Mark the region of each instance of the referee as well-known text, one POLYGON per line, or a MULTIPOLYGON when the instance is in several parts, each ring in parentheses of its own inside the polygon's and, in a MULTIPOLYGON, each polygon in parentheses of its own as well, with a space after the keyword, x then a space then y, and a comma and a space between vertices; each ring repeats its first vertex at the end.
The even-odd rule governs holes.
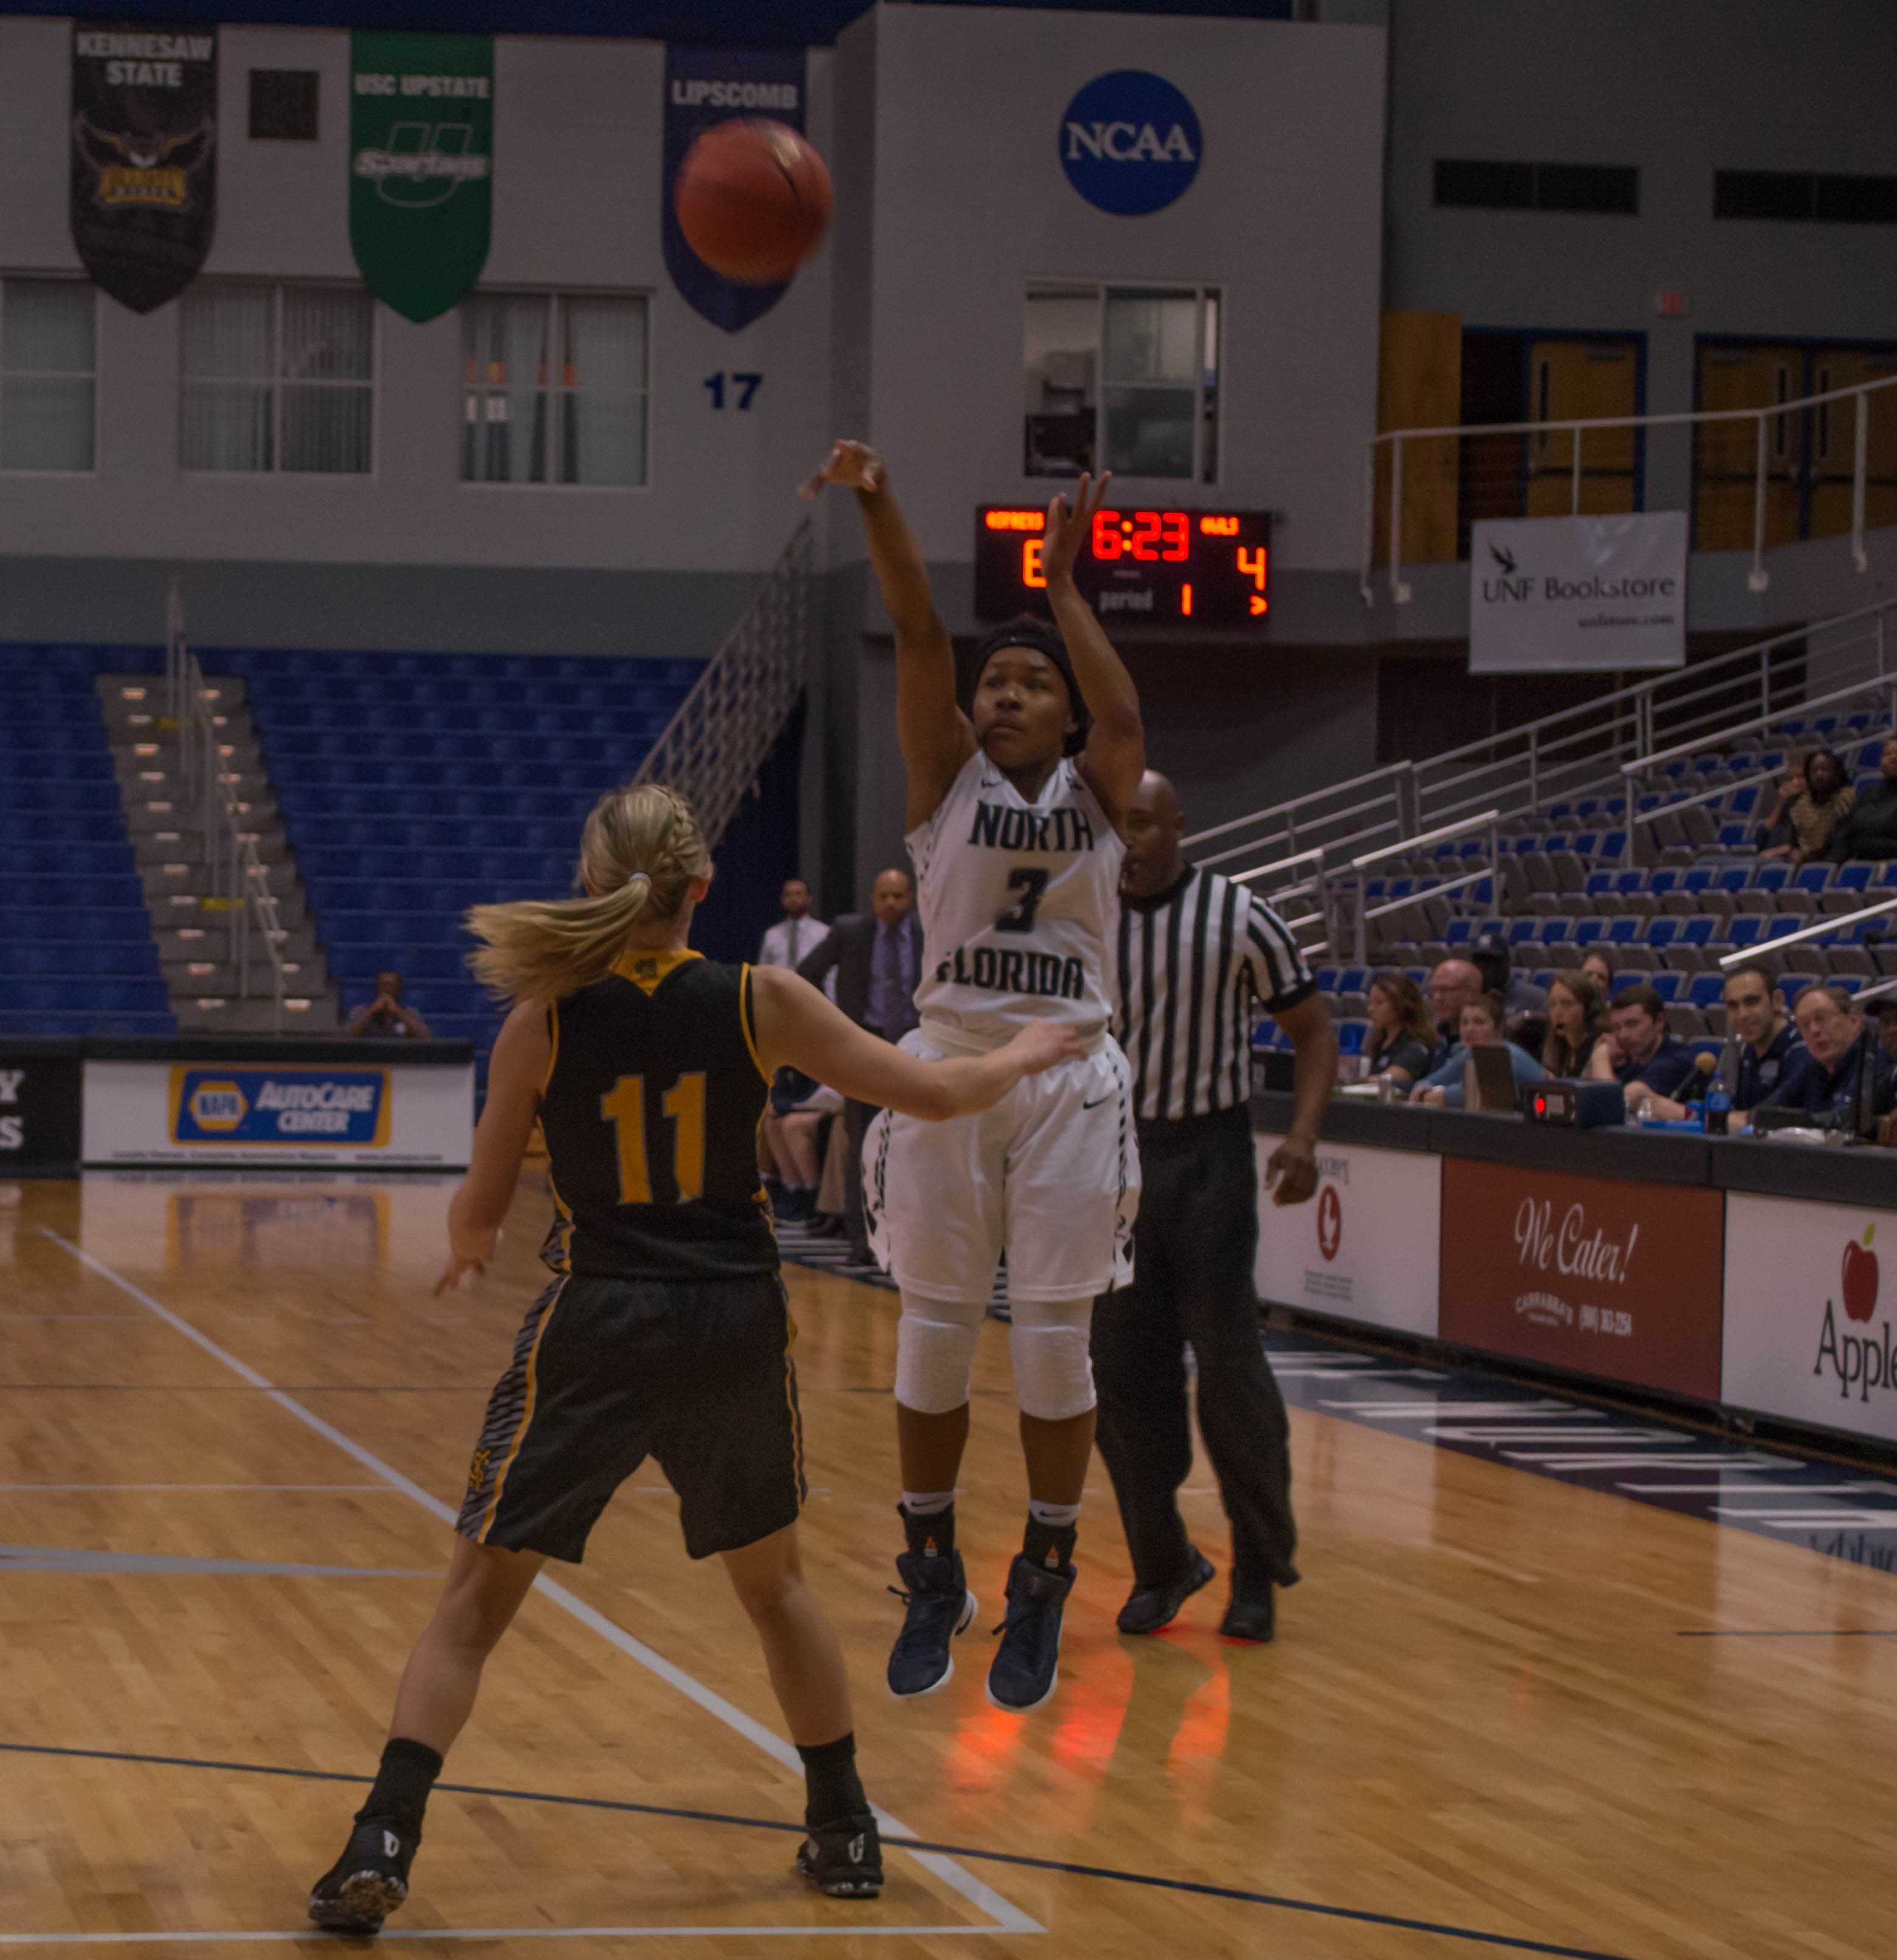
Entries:
POLYGON ((1290 1133, 1267 1166, 1278 1204, 1307 1201, 1317 1185, 1315 1142, 1335 1073, 1336 1045, 1328 1010, 1287 928, 1267 905, 1223 877, 1189 865, 1180 850, 1184 822, 1172 784, 1149 772, 1125 816, 1116 1033, 1130 1061, 1144 1188, 1135 1235, 1135 1283, 1097 1301, 1091 1339, 1098 1397, 1098 1442, 1113 1482, 1134 1567, 1135 1587, 1117 1619, 1125 1634, 1157 1633, 1214 1573, 1211 1563, 1188 1540, 1176 1495, 1193 1461, 1183 1351, 1189 1341, 1197 1360, 1198 1418, 1232 1529, 1232 1597, 1219 1631, 1227 1637, 1259 1643, 1273 1637, 1273 1588, 1296 1583, 1286 1409, 1261 1349, 1253 1265, 1257 1235, 1257 1181, 1249 1115, 1250 1004, 1259 1001, 1294 1042, 1296 1105, 1290 1133))

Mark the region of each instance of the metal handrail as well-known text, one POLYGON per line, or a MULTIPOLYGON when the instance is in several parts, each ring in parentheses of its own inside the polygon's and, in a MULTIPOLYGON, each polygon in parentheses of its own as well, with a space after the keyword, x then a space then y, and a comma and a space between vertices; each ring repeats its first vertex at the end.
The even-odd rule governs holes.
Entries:
POLYGON ((1739 790, 1771 781, 1781 772, 1770 768, 1709 788, 1693 795, 1667 800, 1647 811, 1628 813, 1625 819, 1627 827, 1650 823, 1660 817, 1705 803, 1716 802, 1739 790))
POLYGON ((1778 721, 1803 715, 1838 702, 1897 686, 1897 676, 1880 675, 1820 695, 1809 696, 1797 704, 1743 722, 1733 724, 1621 765, 1621 775, 1631 777, 1667 762, 1711 748, 1724 746, 1738 737, 1762 733, 1778 721))
POLYGON ((1449 841, 1474 829, 1483 828, 1499 821, 1501 814, 1498 809, 1491 809, 1479 815, 1423 833, 1350 860, 1348 869, 1359 873, 1373 863, 1421 848, 1449 841))
POLYGON ((1272 806, 1248 816, 1242 816, 1189 835, 1181 840, 1186 848, 1268 819, 1272 816, 1308 803, 1338 795, 1392 775, 1399 775, 1415 768, 1412 762, 1406 761, 1381 766, 1366 773, 1329 786, 1326 789, 1272 806))
POLYGON ((1440 896, 1495 877, 1494 868, 1491 866, 1431 886, 1425 890, 1412 892, 1403 898, 1391 900, 1362 912, 1361 917, 1366 921, 1405 909, 1427 898, 1440 896))
POLYGON ((1229 874, 1228 882, 1236 884, 1245 884, 1254 880, 1287 870, 1292 867, 1303 863, 1321 862, 1325 853, 1323 847, 1316 847, 1289 858, 1251 868, 1243 872, 1229 874))
POLYGON ((1755 941, 1749 946, 1720 957, 1717 963, 1722 968, 1732 967, 1758 957, 1762 952, 1781 950, 1784 947, 1841 931, 1866 919, 1897 911, 1897 896, 1848 914, 1834 915, 1797 931, 1755 941))

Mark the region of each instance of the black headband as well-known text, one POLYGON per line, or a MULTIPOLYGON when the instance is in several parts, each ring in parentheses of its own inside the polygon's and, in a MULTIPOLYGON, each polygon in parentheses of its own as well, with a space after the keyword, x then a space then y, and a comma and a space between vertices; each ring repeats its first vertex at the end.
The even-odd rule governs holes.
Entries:
POLYGON ((1090 726, 1090 716, 1074 673, 1066 647, 1059 633, 1040 620, 1024 615, 996 629, 978 644, 974 654, 974 685, 979 687, 982 671, 995 654, 1007 647, 1025 647, 1042 654, 1059 672, 1068 692, 1070 706, 1078 727, 1065 740, 1063 753, 1076 754, 1084 746, 1090 726))

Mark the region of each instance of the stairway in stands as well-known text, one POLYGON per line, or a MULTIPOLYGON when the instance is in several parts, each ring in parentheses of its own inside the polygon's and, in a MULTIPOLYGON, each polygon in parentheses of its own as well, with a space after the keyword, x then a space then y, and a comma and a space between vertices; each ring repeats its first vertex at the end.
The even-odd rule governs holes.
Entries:
POLYGON ((135 851, 122 811, 107 730, 94 684, 99 663, 96 650, 18 644, 0 645, 0 1036, 167 1036, 175 1030, 135 851))

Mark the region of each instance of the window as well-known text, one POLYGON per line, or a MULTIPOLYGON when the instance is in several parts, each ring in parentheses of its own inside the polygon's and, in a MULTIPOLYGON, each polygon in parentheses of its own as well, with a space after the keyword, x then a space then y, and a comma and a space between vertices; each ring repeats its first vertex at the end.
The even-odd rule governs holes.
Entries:
POLYGON ((646 482, 647 314, 645 298, 543 294, 485 294, 469 300, 462 308, 464 380, 462 479, 472 482, 632 487, 646 482))
POLYGON ((251 139, 311 142, 317 140, 320 75, 317 71, 253 69, 250 72, 249 135, 251 139))
POLYGON ((1714 217, 1857 224, 1897 224, 1897 177, 1834 175, 1778 172, 1724 170, 1714 173, 1714 217))
POLYGON ((0 280, 0 469, 22 471, 89 472, 95 460, 96 304, 93 287, 78 280, 0 280))
POLYGON ((1434 194, 1437 207, 1638 215, 1639 206, 1639 171, 1637 167, 1440 159, 1434 164, 1434 194))
POLYGON ((183 377, 180 421, 180 466, 186 470, 365 474, 371 469, 372 450, 374 310, 366 291, 342 286, 253 285, 199 281, 187 289, 182 302, 183 377))
POLYGON ((1024 341, 1025 407, 1023 471, 1028 476, 1073 476, 1099 467, 1135 476, 1210 482, 1216 480, 1219 293, 1214 288, 1065 286, 1032 290, 1027 298, 1024 341))

